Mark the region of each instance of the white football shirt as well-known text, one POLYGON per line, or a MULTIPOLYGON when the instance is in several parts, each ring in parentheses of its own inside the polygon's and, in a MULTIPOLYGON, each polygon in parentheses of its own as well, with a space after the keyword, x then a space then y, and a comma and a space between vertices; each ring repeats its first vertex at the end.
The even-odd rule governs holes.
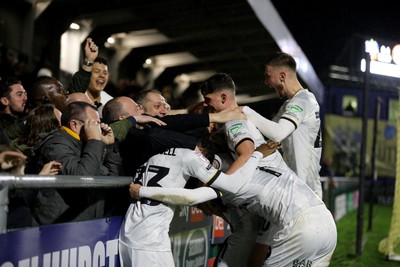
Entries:
MULTIPOLYGON (((274 231, 269 235, 269 239, 265 240, 267 244, 271 244, 274 234, 285 229, 289 230, 291 228, 290 221, 298 215, 309 208, 321 206, 326 208, 321 199, 300 179, 291 171, 285 173, 279 170, 265 167, 258 167, 253 173, 251 170, 251 165, 248 160, 245 165, 232 175, 228 175, 221 173, 210 180, 206 175, 195 175, 202 181, 213 187, 217 188, 223 192, 222 199, 225 203, 247 210, 262 217, 271 222, 274 226, 274 231), (238 173, 243 172, 250 175, 237 175, 238 173)), ((216 194, 211 194, 213 189, 205 187, 191 190, 182 188, 173 190, 166 188, 146 187, 142 187, 140 192, 141 196, 153 198, 170 203, 187 204, 197 204, 211 199, 216 198, 216 194), (204 197, 206 188, 211 192, 207 197, 204 197), (202 190, 203 194, 198 194, 194 192, 198 190, 202 190)))
MULTIPOLYGON (((227 139, 227 143, 230 150, 232 156, 235 160, 239 156, 236 152, 236 147, 246 140, 251 140, 254 144, 255 148, 262 144, 267 143, 263 136, 260 132, 251 122, 243 120, 233 120, 225 123, 224 128, 227 139)), ((260 166, 272 167, 281 169, 288 170, 288 166, 284 161, 281 154, 277 151, 272 154, 260 160, 259 165, 260 166)))
POLYGON ((322 150, 322 139, 320 129, 320 109, 317 101, 314 95, 307 90, 300 90, 294 97, 290 99, 281 107, 274 120, 285 119, 293 123, 297 127, 295 131, 282 141, 282 145, 283 157, 288 166, 312 189, 321 197, 322 191, 319 172, 320 170, 320 162, 322 150))
MULTIPOLYGON (((200 152, 182 148, 171 148, 165 152, 154 156, 149 159, 142 171, 136 175, 135 181, 154 189, 163 188, 177 189, 184 187, 187 181, 191 176, 200 177, 205 181, 210 183, 221 174, 200 152)), ((155 251, 170 251, 169 226, 173 218, 174 212, 174 206, 143 198, 135 203, 131 204, 128 210, 123 224, 120 231, 120 242, 131 248, 155 251)), ((239 179, 243 177, 244 173, 251 175, 255 171, 258 161, 263 155, 258 152, 253 153, 254 160, 228 177, 239 179)), ((206 194, 192 195, 190 197, 207 200, 219 196, 216 192, 212 191, 211 196, 206 194)), ((167 199, 162 199, 162 201, 167 201, 167 199)), ((179 197, 174 200, 178 201, 179 197)))

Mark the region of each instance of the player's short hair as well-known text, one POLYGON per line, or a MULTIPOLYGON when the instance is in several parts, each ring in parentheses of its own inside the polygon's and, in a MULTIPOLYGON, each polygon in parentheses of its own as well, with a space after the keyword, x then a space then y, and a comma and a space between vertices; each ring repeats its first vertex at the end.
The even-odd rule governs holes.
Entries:
POLYGON ((293 71, 296 72, 297 64, 295 60, 290 54, 283 52, 279 51, 268 59, 267 60, 265 64, 266 66, 270 66, 274 67, 278 66, 278 67, 282 66, 286 66, 287 67, 293 71))
POLYGON ((205 95, 223 90, 223 89, 227 89, 233 91, 235 94, 236 88, 235 84, 234 82, 230 75, 229 75, 225 73, 218 73, 213 75, 203 82, 200 88, 202 95, 205 95))

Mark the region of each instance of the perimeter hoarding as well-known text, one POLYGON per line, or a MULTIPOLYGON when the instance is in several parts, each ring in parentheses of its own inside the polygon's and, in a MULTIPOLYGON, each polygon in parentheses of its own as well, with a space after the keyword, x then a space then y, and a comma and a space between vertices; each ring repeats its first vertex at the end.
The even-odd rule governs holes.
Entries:
POLYGON ((109 218, 99 220, 32 228, 24 230, 19 230, 0 235, 0 267, 36 267, 41 266, 45 267, 49 266, 107 266, 111 267, 115 266, 119 266, 118 253, 118 234, 122 218, 109 218))
MULTIPOLYGON (((77 267, 100 266, 112 267, 119 266, 118 243, 118 235, 122 220, 121 216, 103 219, 38 227, 12 231, 0 235, 0 267, 77 267)), ((172 250, 176 267, 197 267, 210 266, 213 256, 211 245, 222 243, 230 232, 227 228, 227 224, 220 218, 215 216, 209 217, 204 215, 202 211, 194 207, 178 206, 171 224, 170 238, 172 250)))

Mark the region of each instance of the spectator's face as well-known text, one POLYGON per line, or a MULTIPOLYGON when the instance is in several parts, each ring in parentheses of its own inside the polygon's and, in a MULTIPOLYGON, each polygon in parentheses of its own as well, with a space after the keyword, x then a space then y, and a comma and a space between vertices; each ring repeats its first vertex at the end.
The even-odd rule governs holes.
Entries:
POLYGON ((166 102, 164 97, 160 94, 150 92, 147 96, 145 100, 142 104, 143 111, 147 114, 152 116, 156 116, 163 117, 167 114, 168 110, 167 108, 168 104, 166 102))
POLYGON ((99 114, 96 110, 92 108, 86 107, 84 113, 85 111, 85 114, 84 119, 80 120, 71 120, 76 122, 75 126, 69 128, 73 131, 79 135, 80 135, 81 139, 84 140, 88 140, 84 130, 83 129, 86 120, 87 121, 92 120, 96 122, 100 125, 100 118, 99 114))
POLYGON ((1 98, 1 103, 6 107, 4 111, 5 113, 13 115, 16 115, 24 112, 26 103, 28 98, 27 99, 27 94, 25 90, 21 84, 15 84, 11 86, 11 91, 9 95, 9 96, 1 98))
POLYGON ((65 109, 66 105, 66 101, 68 98, 68 92, 59 81, 55 81, 54 84, 51 84, 48 90, 48 96, 50 103, 54 104, 56 108, 62 111, 65 109))
POLYGON ((92 71, 91 73, 91 77, 88 89, 91 93, 99 93, 104 90, 104 89, 108 82, 109 77, 108 66, 101 63, 95 62, 93 65, 92 71))
POLYGON ((121 97, 120 96, 119 101, 123 106, 123 110, 126 111, 124 112, 130 116, 134 116, 141 115, 143 112, 139 105, 129 97, 121 97))

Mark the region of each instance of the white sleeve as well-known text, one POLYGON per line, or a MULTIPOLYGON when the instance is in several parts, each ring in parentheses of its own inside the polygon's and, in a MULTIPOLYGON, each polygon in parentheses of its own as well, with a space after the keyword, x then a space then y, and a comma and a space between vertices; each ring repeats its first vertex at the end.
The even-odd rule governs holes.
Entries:
MULTIPOLYGON (((228 175, 216 170, 212 165, 203 167, 202 169, 198 169, 199 172, 195 173, 193 171, 193 176, 205 183, 223 191, 234 194, 240 190, 248 181, 255 171, 260 160, 264 155, 256 150, 243 166, 233 173, 228 175), (215 173, 210 179, 210 173, 215 173), (204 176, 200 174, 204 172, 204 176)), ((141 186, 139 193, 140 198, 148 198, 166 203, 178 205, 193 205, 217 198, 218 195, 214 189, 207 187, 202 187, 194 189, 174 188, 152 187, 141 186)))
POLYGON ((249 180, 254 174, 260 160, 263 156, 263 154, 257 151, 255 151, 242 167, 241 167, 233 173, 229 175, 225 174, 221 172, 208 181, 206 181, 200 177, 196 177, 207 184, 223 192, 229 192, 227 193, 235 194, 239 192, 241 188, 247 184, 249 180))
POLYGON ((261 133, 270 139, 274 141, 280 142, 293 132, 297 127, 290 121, 286 119, 281 119, 277 122, 272 121, 265 118, 261 115, 247 106, 243 107, 244 113, 250 122, 254 124, 261 133))
POLYGON ((193 189, 177 188, 150 187, 149 187, 141 186, 139 193, 140 198, 147 198, 170 204, 177 205, 194 205, 219 197, 218 193, 213 189, 209 187, 201 187, 193 189))

